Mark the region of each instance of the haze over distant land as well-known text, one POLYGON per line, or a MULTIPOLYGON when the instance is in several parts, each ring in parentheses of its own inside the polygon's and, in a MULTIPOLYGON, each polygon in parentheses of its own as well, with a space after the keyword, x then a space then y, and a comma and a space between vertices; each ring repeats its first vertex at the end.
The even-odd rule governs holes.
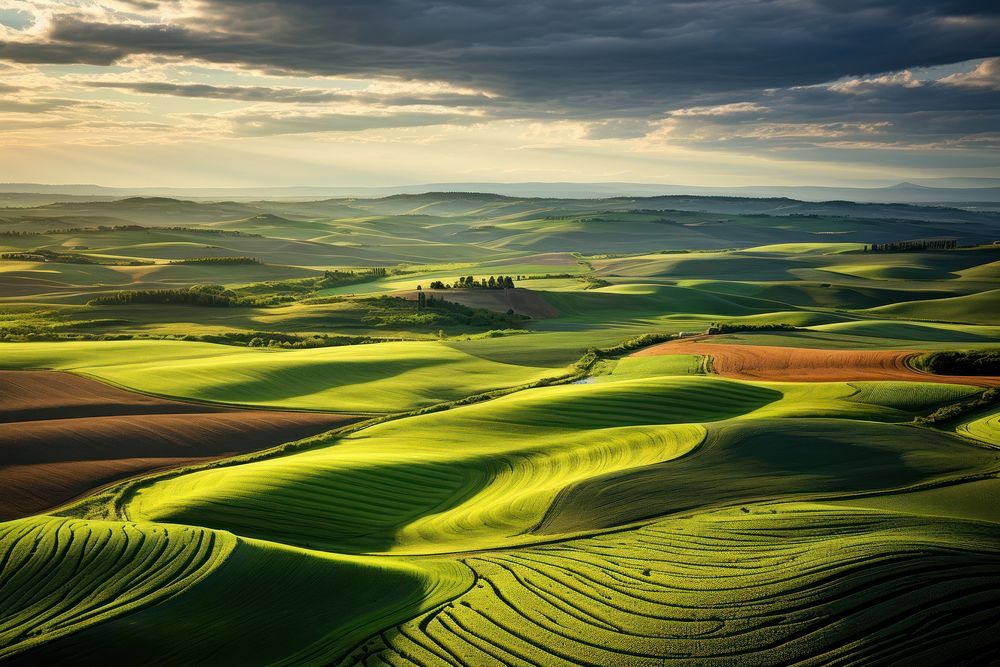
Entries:
POLYGON ((0 182, 104 183, 117 186, 264 187, 322 183, 379 188, 394 184, 564 183, 673 183, 726 188, 767 184, 850 186, 945 183, 1000 176, 1000 35, 996 3, 938 2, 671 1, 470 3, 466 2, 267 0, 3 0, 0 14, 0 182))
POLYGON ((107 198, 135 196, 156 196, 201 199, 227 199, 240 200, 272 198, 373 197, 432 192, 463 192, 490 193, 514 197, 587 199, 594 198, 675 196, 686 195, 719 197, 788 198, 806 201, 823 201, 842 200, 877 203, 935 203, 966 204, 1000 202, 1000 179, 930 179, 923 184, 901 183, 886 187, 853 188, 817 186, 776 186, 702 187, 663 184, 625 183, 558 183, 536 182, 515 183, 477 182, 434 183, 380 187, 312 186, 229 188, 208 187, 196 188, 158 187, 116 188, 85 184, 0 183, 0 193, 49 195, 46 199, 59 202, 59 196, 107 198))

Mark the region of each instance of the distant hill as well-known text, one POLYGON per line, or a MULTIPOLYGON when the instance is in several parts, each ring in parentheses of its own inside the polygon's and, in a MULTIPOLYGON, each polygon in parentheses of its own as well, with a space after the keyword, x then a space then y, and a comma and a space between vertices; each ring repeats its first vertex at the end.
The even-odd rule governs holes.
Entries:
MULTIPOLYGON (((473 215, 489 218, 491 209, 499 216, 506 216, 516 212, 546 209, 567 214, 598 211, 694 211, 736 215, 805 216, 827 216, 884 220, 911 220, 931 222, 999 222, 1000 215, 992 212, 970 211, 952 207, 905 204, 862 203, 847 201, 804 201, 783 197, 756 198, 747 197, 673 195, 650 197, 616 197, 599 199, 522 197, 497 194, 450 192, 427 192, 368 199, 354 199, 350 201, 351 207, 391 215, 420 212, 435 215, 473 215)), ((278 208, 283 204, 270 204, 278 208)))
POLYGON ((257 224, 280 223, 282 219, 343 218, 374 214, 388 216, 408 215, 486 219, 528 216, 570 216, 601 212, 684 211, 731 215, 839 217, 863 220, 900 220, 954 223, 1000 223, 1000 213, 984 210, 969 210, 941 205, 870 203, 842 200, 806 201, 783 197, 757 197, 670 195, 652 197, 566 198, 544 197, 524 197, 482 192, 424 192, 368 198, 339 198, 297 201, 267 200, 245 201, 203 201, 154 196, 133 196, 115 200, 69 201, 31 207, 7 208, 5 214, 39 218, 107 217, 140 224, 166 225, 184 223, 215 223, 233 221, 249 221, 257 224))
POLYGON ((761 197, 785 197, 805 201, 843 200, 867 203, 936 203, 969 204, 1000 201, 1000 179, 944 178, 905 182, 885 187, 781 186, 704 187, 682 185, 617 182, 585 183, 547 182, 498 183, 490 182, 457 182, 375 187, 311 186, 236 188, 114 188, 82 184, 53 185, 49 184, 15 183, 0 184, 0 205, 9 194, 47 195, 57 202, 59 196, 96 198, 142 196, 245 201, 265 199, 284 200, 303 200, 325 198, 381 197, 432 192, 460 192, 491 193, 517 197, 589 199, 613 197, 638 197, 683 195, 761 197))
POLYGON ((374 198, 340 198, 309 201, 197 201, 158 197, 130 197, 114 201, 70 202, 0 210, 0 232, 30 232, 100 226, 209 227, 214 231, 234 231, 294 241, 294 246, 264 247, 244 239, 235 247, 206 253, 215 256, 267 255, 274 263, 297 265, 358 265, 480 260, 486 255, 515 252, 544 253, 578 251, 592 254, 641 252, 653 249, 696 249, 750 247, 781 243, 886 243, 912 239, 949 238, 965 245, 991 243, 1000 237, 1000 212, 910 204, 859 203, 846 201, 807 202, 784 197, 762 198, 677 195, 653 197, 620 197, 599 199, 518 197, 488 193, 429 192, 374 198))
POLYGON ((808 201, 843 200, 868 203, 967 203, 1000 202, 1000 179, 982 179, 990 184, 979 187, 936 187, 911 183, 902 183, 887 187, 859 188, 812 186, 776 186, 704 187, 658 184, 616 183, 436 183, 382 190, 381 195, 391 190, 400 193, 417 193, 430 190, 453 192, 488 192, 510 196, 555 198, 597 198, 627 196, 666 196, 681 195, 763 197, 782 197, 808 201))

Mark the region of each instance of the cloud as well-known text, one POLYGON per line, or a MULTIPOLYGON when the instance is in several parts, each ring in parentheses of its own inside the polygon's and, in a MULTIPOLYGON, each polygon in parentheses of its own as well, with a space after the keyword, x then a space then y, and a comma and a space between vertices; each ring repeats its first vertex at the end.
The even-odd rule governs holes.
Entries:
POLYGON ((594 122, 587 124, 584 134, 584 138, 598 140, 603 139, 628 139, 639 138, 647 135, 652 127, 648 121, 631 119, 616 119, 604 121, 594 122))
POLYGON ((983 88, 995 90, 1000 90, 1000 58, 990 58, 982 62, 973 70, 969 72, 951 74, 941 79, 940 84, 962 87, 983 88))
POLYGON ((301 111, 283 112, 250 111, 221 116, 228 125, 229 130, 233 135, 246 137, 327 132, 359 132, 376 129, 419 127, 448 124, 452 125, 473 122, 473 118, 453 114, 427 113, 351 114, 301 111))
POLYGON ((473 93, 463 94, 450 91, 402 92, 395 90, 369 92, 274 86, 251 86, 196 84, 182 84, 164 81, 148 82, 88 81, 84 85, 94 88, 116 89, 138 94, 164 95, 193 98, 254 102, 306 104, 355 103, 380 104, 395 106, 441 106, 452 107, 491 104, 491 99, 487 95, 473 93))
POLYGON ((864 0, 760 0, 755 2, 654 0, 609 3, 604 0, 513 0, 507 3, 403 0, 284 0, 205 0, 198 2, 131 3, 133 11, 150 13, 142 20, 86 13, 70 5, 47 18, 48 33, 31 42, 8 42, 0 47, 0 58, 24 62, 107 64, 143 54, 238 66, 276 73, 445 81, 494 92, 523 105, 545 105, 582 118, 590 113, 619 117, 649 115, 657 109, 697 106, 699 98, 763 89, 818 84, 862 72, 878 73, 993 56, 1000 52, 1000 36, 994 25, 999 12, 988 2, 872 2, 864 0), (158 23, 151 16, 169 17, 158 23))
MULTIPOLYGON (((858 159, 857 151, 881 149, 887 152, 942 149, 980 151, 995 143, 1000 120, 1000 93, 988 88, 960 88, 937 81, 926 81, 919 86, 901 85, 892 81, 908 81, 908 76, 886 77, 876 91, 846 94, 835 85, 800 87, 759 92, 753 104, 768 108, 767 113, 711 113, 711 106, 704 112, 671 114, 668 122, 650 140, 708 150, 741 153, 839 161, 858 159)), ((865 154, 865 160, 874 160, 871 154, 865 154)))
POLYGON ((769 111, 768 107, 762 105, 754 102, 740 102, 711 106, 691 107, 687 108, 677 109, 670 112, 670 116, 730 116, 740 114, 757 114, 769 111))
POLYGON ((118 118, 113 110, 73 109, 75 119, 106 114, 109 125, 176 136, 257 137, 328 132, 376 135, 376 130, 454 125, 469 130, 518 121, 521 145, 533 141, 532 126, 560 126, 573 141, 623 142, 803 159, 843 160, 851 152, 939 150, 981 152, 995 145, 1000 119, 1000 8, 994 3, 954 0, 940 2, 852 0, 629 0, 511 0, 505 4, 478 0, 163 0, 38 0, 30 30, 0 33, 0 63, 24 63, 24 82, 6 77, 9 114, 33 108, 51 115, 71 113, 43 96, 94 98, 103 88, 131 95, 171 97, 178 100, 128 98, 118 118), (225 113, 196 115, 212 105, 194 100, 229 101, 225 113), (948 76, 932 73, 935 66, 947 66, 948 76))
POLYGON ((278 87, 256 86, 224 86, 205 84, 182 84, 167 82, 125 82, 91 81, 84 84, 88 87, 123 90, 131 93, 254 102, 293 103, 300 104, 342 102, 350 101, 352 96, 340 92, 278 87))
POLYGON ((116 47, 95 45, 49 42, 38 42, 8 41, 0 43, 0 60, 29 64, 83 64, 109 66, 125 56, 126 52, 116 47))
POLYGON ((81 106, 81 102, 77 100, 65 99, 8 99, 0 99, 0 114, 5 113, 27 113, 34 114, 45 113, 53 111, 81 106))
POLYGON ((884 74, 880 76, 852 79, 836 83, 830 86, 829 89, 841 93, 857 95, 875 93, 880 91, 887 87, 917 88, 924 84, 909 70, 899 72, 884 74))

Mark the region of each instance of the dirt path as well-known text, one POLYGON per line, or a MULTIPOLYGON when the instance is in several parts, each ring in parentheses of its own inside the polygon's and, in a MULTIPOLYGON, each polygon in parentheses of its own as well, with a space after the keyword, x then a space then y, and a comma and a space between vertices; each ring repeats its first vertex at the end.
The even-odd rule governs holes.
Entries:
POLYGON ((868 380, 888 380, 930 382, 991 386, 1000 385, 1000 376, 948 376, 925 373, 910 367, 908 361, 922 352, 911 350, 826 350, 822 349, 711 343, 700 338, 668 342, 642 349, 630 356, 649 356, 679 354, 707 355, 712 357, 713 372, 725 377, 743 380, 826 382, 868 380))
POLYGON ((318 433, 361 419, 352 415, 226 408, 161 399, 120 389, 67 373, 48 371, 0 371, 0 521, 38 513, 72 500, 116 480, 144 472, 180 466, 267 448, 318 433))

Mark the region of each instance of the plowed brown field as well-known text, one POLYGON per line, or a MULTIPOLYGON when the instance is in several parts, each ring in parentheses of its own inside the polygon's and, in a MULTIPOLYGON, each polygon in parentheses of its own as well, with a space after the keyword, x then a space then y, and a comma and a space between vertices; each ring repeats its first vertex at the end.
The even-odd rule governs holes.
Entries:
POLYGON ((148 471, 175 467, 261 449, 315 434, 359 419, 350 415, 226 408, 161 399, 124 390, 66 373, 47 371, 0 371, 0 521, 45 511, 121 478, 148 471))
MULTIPOLYGON (((510 310, 533 319, 542 319, 555 317, 559 315, 558 311, 544 300, 537 292, 522 287, 512 289, 471 289, 423 290, 426 295, 471 307, 504 313, 510 310)), ((396 295, 409 300, 417 300, 418 291, 397 292, 396 295)))
POLYGON ((658 344, 635 352, 632 356, 647 356, 681 354, 711 356, 713 372, 725 377, 744 380, 819 382, 870 380, 916 381, 991 386, 1000 385, 1000 376, 950 376, 925 373, 910 367, 908 361, 922 352, 911 350, 835 350, 711 343, 700 339, 687 339, 658 344))

